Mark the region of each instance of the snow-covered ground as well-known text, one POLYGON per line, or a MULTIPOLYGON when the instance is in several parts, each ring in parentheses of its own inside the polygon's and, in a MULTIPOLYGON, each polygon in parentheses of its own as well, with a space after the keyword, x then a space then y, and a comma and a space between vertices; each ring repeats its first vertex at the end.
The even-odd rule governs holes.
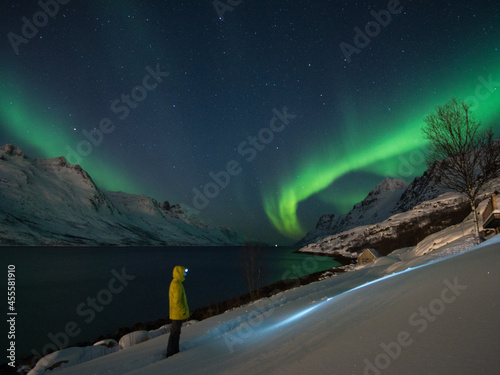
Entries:
MULTIPOLYGON (((345 374, 366 375, 389 374, 500 374, 499 342, 500 314, 500 236, 496 236, 470 250, 463 250, 471 236, 453 239, 459 229, 452 228, 440 234, 442 245, 438 249, 435 239, 427 245, 427 252, 417 248, 402 249, 363 267, 305 286, 287 291, 199 322, 191 322, 182 329, 180 354, 164 359, 169 334, 162 334, 146 341, 123 349, 109 349, 111 353, 75 366, 40 373, 53 373, 62 375, 173 374, 345 374)), ((67 349, 67 358, 78 358, 85 350, 67 349)), ((145 340, 148 336, 143 332, 135 334, 145 340)), ((58 354, 64 360, 64 351, 58 354)))

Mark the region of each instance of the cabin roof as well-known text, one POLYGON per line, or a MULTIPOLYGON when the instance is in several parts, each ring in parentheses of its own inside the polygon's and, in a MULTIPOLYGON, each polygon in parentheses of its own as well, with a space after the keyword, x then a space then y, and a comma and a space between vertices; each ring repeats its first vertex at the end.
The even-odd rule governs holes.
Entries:
POLYGON ((364 252, 368 251, 369 252, 377 258, 381 257, 380 256, 380 255, 375 249, 371 248, 367 248, 363 250, 360 254, 360 257, 364 252))

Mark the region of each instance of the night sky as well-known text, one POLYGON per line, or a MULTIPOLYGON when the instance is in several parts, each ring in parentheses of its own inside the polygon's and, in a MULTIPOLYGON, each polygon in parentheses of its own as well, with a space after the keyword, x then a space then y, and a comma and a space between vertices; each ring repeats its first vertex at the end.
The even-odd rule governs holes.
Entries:
POLYGON ((314 227, 321 213, 346 213, 385 177, 395 177, 410 181, 425 170, 425 145, 421 131, 424 117, 455 96, 470 102, 479 121, 500 130, 499 104, 500 68, 500 2, 496 1, 357 1, 169 1, 95 0, 85 1, 51 0, 14 2, 7 0, 1 4, 0 119, 0 144, 15 143, 30 157, 44 158, 62 156, 86 169, 102 189, 147 195, 158 200, 181 204, 185 210, 212 224, 229 226, 262 242, 292 244, 314 227))

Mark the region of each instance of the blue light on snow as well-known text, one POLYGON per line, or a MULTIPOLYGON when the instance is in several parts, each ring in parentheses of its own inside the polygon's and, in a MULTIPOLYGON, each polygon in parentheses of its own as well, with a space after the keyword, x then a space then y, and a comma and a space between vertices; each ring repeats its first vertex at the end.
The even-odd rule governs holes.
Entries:
POLYGON ((404 270, 390 274, 380 278, 370 281, 339 294, 328 298, 310 307, 300 311, 294 314, 280 322, 276 324, 273 328, 278 328, 282 326, 286 325, 299 319, 303 317, 324 304, 340 296, 347 294, 356 290, 364 288, 371 285, 393 277, 422 268, 441 261, 442 261, 456 256, 460 254, 454 254, 417 266, 408 268, 404 270))
POLYGON ((282 321, 279 325, 285 325, 303 317, 303 316, 308 314, 312 311, 317 309, 323 303, 319 303, 306 309, 298 312, 299 313, 294 314, 291 316, 282 321))
POLYGON ((332 297, 330 297, 310 307, 300 311, 294 314, 275 325, 275 329, 298 320, 324 304, 332 300, 337 297, 354 291, 396 276, 400 275, 404 273, 409 272, 422 267, 429 265, 429 263, 415 267, 411 267, 402 271, 397 272, 374 280, 370 281, 358 286, 332 297))
POLYGON ((297 320, 297 319, 301 318, 317 308, 327 301, 322 301, 324 302, 319 303, 301 311, 292 315, 284 320, 277 324, 277 328, 278 327, 289 324, 290 323, 297 320))

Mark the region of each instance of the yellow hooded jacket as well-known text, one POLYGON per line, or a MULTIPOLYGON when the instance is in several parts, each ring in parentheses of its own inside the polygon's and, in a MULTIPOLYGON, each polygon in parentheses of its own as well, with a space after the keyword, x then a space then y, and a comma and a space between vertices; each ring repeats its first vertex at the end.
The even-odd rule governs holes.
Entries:
POLYGON ((169 309, 170 307, 169 315, 171 320, 184 320, 189 318, 189 309, 185 292, 184 288, 182 283, 185 279, 184 275, 185 271, 185 267, 179 266, 175 266, 173 272, 173 279, 170 285, 169 292, 169 309))

